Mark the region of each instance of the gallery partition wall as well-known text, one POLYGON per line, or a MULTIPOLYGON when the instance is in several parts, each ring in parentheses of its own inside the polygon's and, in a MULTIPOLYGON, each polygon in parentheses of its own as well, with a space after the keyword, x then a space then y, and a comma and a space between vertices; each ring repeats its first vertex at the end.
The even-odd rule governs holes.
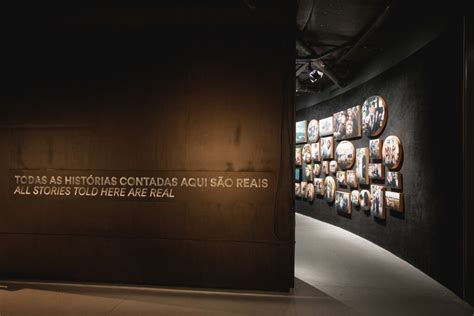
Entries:
MULTIPOLYGON (((351 231, 385 248, 419 268, 461 296, 463 291, 463 232, 462 119, 462 33, 460 23, 454 23, 445 28, 436 38, 392 67, 369 80, 332 98, 309 104, 310 98, 298 98, 296 121, 319 120, 321 158, 313 163, 313 171, 320 168, 319 173, 313 172, 314 201, 304 194, 296 200, 297 211, 351 231), (326 152, 324 146, 332 142, 333 156, 326 152), (334 125, 329 132, 325 119, 334 125), (324 195, 317 193, 321 186, 325 190, 324 195), (440 66, 440 55, 444 63, 440 66)), ((296 181, 308 182, 304 154, 304 144, 301 145, 303 153, 301 171, 302 178, 296 181)))
POLYGON ((1 87, 0 149, 0 277, 133 283, 242 289, 287 290, 293 286, 294 242, 294 215, 292 173, 294 68, 294 5, 289 1, 258 1, 258 8, 246 1, 161 1, 159 5, 80 10, 59 15, 14 16, 11 23, 12 30, 4 40, 2 78, 8 78, 1 87))
POLYGON ((473 147, 474 139, 472 123, 474 120, 474 92, 473 87, 474 63, 474 20, 470 17, 465 17, 464 20, 464 83, 463 88, 464 92, 463 123, 463 173, 464 179, 463 184, 464 206, 463 204, 464 216, 464 228, 463 226, 464 235, 464 295, 467 301, 474 306, 474 213, 472 212, 474 200, 472 179, 474 175, 472 162, 474 158, 473 151, 473 147))

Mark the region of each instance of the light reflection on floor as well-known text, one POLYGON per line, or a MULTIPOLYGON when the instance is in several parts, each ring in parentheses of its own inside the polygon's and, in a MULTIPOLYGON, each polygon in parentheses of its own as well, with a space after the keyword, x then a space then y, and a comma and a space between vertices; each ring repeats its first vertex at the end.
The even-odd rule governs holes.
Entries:
POLYGON ((10 281, 0 281, 0 316, 15 315, 276 315, 421 315, 473 315, 473 310, 451 292, 409 264, 370 242, 337 227, 297 214, 296 219, 296 239, 295 288, 289 293, 280 293, 204 290, 130 286, 118 286, 68 283, 10 281))

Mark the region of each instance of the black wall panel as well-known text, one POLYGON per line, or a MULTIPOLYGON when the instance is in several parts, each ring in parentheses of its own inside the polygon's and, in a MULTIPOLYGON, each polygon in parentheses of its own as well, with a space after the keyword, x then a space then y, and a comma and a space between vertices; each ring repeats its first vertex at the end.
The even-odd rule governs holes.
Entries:
POLYGON ((294 226, 292 174, 291 165, 293 140, 294 24, 293 5, 288 1, 261 1, 257 10, 250 9, 242 1, 204 2, 197 6, 189 1, 169 1, 156 8, 143 6, 94 9, 30 16, 26 14, 15 16, 5 31, 0 98, 0 268, 0 277, 160 284, 164 285, 286 290, 293 285, 294 226), (258 191, 204 190, 171 200, 147 201, 140 200, 61 198, 20 198, 11 196, 10 180, 15 172, 102 174, 106 175, 133 174, 186 173, 190 175, 267 175, 271 182, 269 190, 258 191))
POLYGON ((473 76, 474 72, 474 23, 472 17, 464 17, 464 83, 463 87, 464 91, 463 124, 463 169, 464 181, 463 183, 464 205, 464 295, 466 300, 472 305, 474 305, 474 216, 473 209, 474 197, 472 193, 473 184, 472 179, 474 175, 472 162, 473 158, 474 138, 472 123, 474 118, 473 76))
MULTIPOLYGON (((296 200, 296 207, 299 212, 341 227, 361 236, 385 248, 419 268, 462 296, 462 88, 461 63, 462 57, 461 28, 454 27, 445 31, 443 35, 396 66, 365 83, 341 95, 297 112, 296 116, 297 120, 327 117, 338 111, 357 105, 362 105, 365 99, 373 95, 381 95, 386 99, 388 110, 388 122, 380 138, 384 139, 390 135, 397 135, 403 144, 404 158, 400 171, 403 177, 403 191, 405 198, 405 213, 388 212, 386 221, 377 221, 366 212, 354 209, 351 217, 339 216, 334 206, 321 199, 317 199, 312 203, 302 200, 296 200)), ((369 139, 365 136, 352 141, 356 147, 368 147, 369 139)))

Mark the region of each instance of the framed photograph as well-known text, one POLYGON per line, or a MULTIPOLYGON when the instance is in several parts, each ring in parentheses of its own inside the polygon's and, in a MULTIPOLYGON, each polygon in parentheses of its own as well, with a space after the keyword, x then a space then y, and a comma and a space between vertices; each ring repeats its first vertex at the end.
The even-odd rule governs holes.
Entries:
POLYGON ((335 154, 336 158, 337 161, 341 170, 346 170, 352 168, 353 165, 355 161, 355 156, 356 154, 354 145, 351 142, 347 141, 343 141, 337 145, 335 154))
POLYGON ((304 198, 306 197, 306 192, 307 182, 304 181, 300 183, 301 185, 301 197, 304 198))
POLYGON ((299 198, 300 196, 301 198, 301 184, 297 182, 295 184, 295 197, 299 198))
POLYGON ((340 186, 346 186, 347 184, 346 172, 344 171, 338 171, 336 175, 337 183, 340 186))
POLYGON ((385 196, 384 194, 385 190, 385 186, 375 185, 371 185, 371 214, 375 217, 382 218, 380 219, 385 219, 386 215, 384 204, 385 200, 385 196))
POLYGON ((347 177, 347 185, 350 187, 355 188, 358 186, 357 175, 355 170, 348 170, 346 175, 347 177))
POLYGON ((402 189, 402 178, 401 173, 397 172, 390 171, 386 172, 386 174, 385 183, 387 188, 400 189, 402 189))
POLYGON ((302 151, 303 158, 303 162, 310 163, 312 162, 311 146, 310 144, 307 144, 303 145, 303 153, 302 151))
POLYGON ((324 179, 322 178, 315 178, 314 181, 314 186, 315 194, 320 195, 318 196, 323 196, 324 194, 324 179))
POLYGON ((346 128, 346 132, 345 139, 350 139, 354 138, 361 137, 361 106, 357 105, 346 110, 347 116, 346 128))
POLYGON ((385 194, 386 206, 388 209, 392 209, 403 213, 404 209, 403 193, 388 191, 386 191, 385 194))
POLYGON ((360 106, 355 106, 343 111, 338 112, 333 115, 334 131, 333 130, 335 140, 339 140, 361 137, 360 112, 360 106))
POLYGON ((385 165, 389 170, 393 170, 399 167, 402 159, 402 152, 403 154, 402 146, 400 140, 397 136, 388 136, 383 143, 382 154, 383 161, 385 165))
POLYGON ((341 112, 334 113, 333 116, 333 121, 334 125, 333 132, 335 140, 339 140, 344 138, 342 137, 345 136, 345 132, 346 112, 344 111, 339 111, 341 112))
POLYGON ((335 196, 335 204, 337 211, 343 212, 349 214, 351 214, 352 208, 350 193, 341 191, 336 191, 335 196))
POLYGON ((295 168, 295 180, 296 182, 300 182, 302 179, 302 173, 301 168, 297 168, 299 167, 295 168))
POLYGON ((310 121, 308 125, 308 142, 313 143, 318 141, 319 139, 319 121, 314 119, 310 121))
POLYGON ((329 169, 330 173, 334 174, 336 173, 338 169, 338 165, 337 161, 333 160, 330 162, 329 169))
POLYGON ((313 165, 310 163, 303 163, 303 181, 310 182, 314 181, 313 180, 313 165))
POLYGON ((321 151, 321 158, 324 160, 329 160, 333 159, 334 155, 334 141, 333 136, 328 136, 330 137, 322 137, 321 139, 321 143, 320 147, 321 151))
POLYGON ((387 109, 385 101, 381 96, 372 96, 366 99, 362 107, 362 129, 365 135, 372 137, 378 136, 383 130, 385 126, 387 119, 387 109))
POLYGON ((305 198, 310 202, 312 202, 314 200, 315 190, 314 192, 314 187, 312 183, 308 183, 306 187, 306 194, 305 198))
POLYGON ((365 210, 366 211, 370 210, 371 202, 371 195, 369 190, 361 190, 360 193, 360 206, 361 210, 365 210))
POLYGON ((357 176, 358 182, 361 184, 369 184, 368 170, 369 162, 369 149, 366 147, 362 148, 357 148, 356 153, 356 164, 355 168, 357 176))
POLYGON ((335 198, 336 183, 335 182, 334 178, 331 176, 327 176, 324 181, 324 196, 327 202, 333 202, 335 198))
POLYGON ((351 201, 352 207, 356 208, 360 206, 360 192, 356 190, 353 190, 351 193, 351 201))
POLYGON ((305 120, 301 121, 296 122, 296 144, 306 143, 307 141, 307 121, 305 120))
POLYGON ((326 136, 332 135, 333 133, 333 116, 326 118, 319 121, 319 133, 321 137, 326 136))
POLYGON ((295 165, 297 166, 301 166, 302 164, 302 147, 300 146, 296 146, 295 149, 295 165))
POLYGON ((329 161, 323 161, 322 164, 322 171, 323 171, 325 176, 329 175, 329 161))
POLYGON ((380 139, 369 140, 370 160, 381 160, 382 158, 382 140, 380 139))
POLYGON ((313 162, 319 162, 321 161, 320 148, 320 143, 318 142, 316 143, 312 143, 311 146, 311 150, 312 158, 313 162))
POLYGON ((320 164, 316 163, 315 165, 314 163, 313 170, 313 177, 315 178, 320 176, 321 174, 321 168, 320 164))
POLYGON ((383 180, 384 178, 384 165, 380 163, 369 163, 369 178, 372 179, 379 180, 383 180))

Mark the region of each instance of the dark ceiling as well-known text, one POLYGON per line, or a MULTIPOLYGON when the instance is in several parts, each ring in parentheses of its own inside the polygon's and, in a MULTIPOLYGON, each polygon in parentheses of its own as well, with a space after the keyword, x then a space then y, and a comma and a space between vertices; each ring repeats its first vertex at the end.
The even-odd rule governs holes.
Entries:
POLYGON ((415 2, 390 0, 297 0, 296 82, 297 94, 306 93, 315 93, 323 91, 329 87, 345 87, 368 62, 379 54, 402 42, 404 33, 412 31, 420 25, 438 23, 446 18, 447 12, 433 4, 425 8, 416 8, 415 2), (318 70, 324 73, 322 77, 315 82, 311 82, 309 75, 312 70, 318 70))

